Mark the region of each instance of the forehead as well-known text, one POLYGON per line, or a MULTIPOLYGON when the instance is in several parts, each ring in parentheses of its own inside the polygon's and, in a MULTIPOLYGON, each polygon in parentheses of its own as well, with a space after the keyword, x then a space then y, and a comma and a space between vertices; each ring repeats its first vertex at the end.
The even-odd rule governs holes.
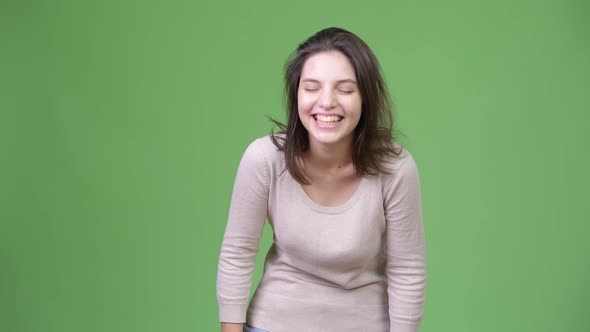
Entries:
POLYGON ((355 80, 356 76, 355 71, 352 65, 346 56, 340 52, 336 51, 328 51, 314 54, 306 60, 302 68, 301 79, 311 78, 320 81, 325 81, 349 79, 355 80))

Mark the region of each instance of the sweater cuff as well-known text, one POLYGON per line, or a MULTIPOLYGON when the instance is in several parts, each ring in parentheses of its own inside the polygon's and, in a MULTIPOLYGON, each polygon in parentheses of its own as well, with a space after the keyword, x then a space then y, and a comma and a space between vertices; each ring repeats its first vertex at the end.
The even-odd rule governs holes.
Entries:
POLYGON ((405 323, 390 321, 390 332, 418 332, 419 330, 419 323, 405 323))
POLYGON ((231 323, 246 323, 246 315, 247 305, 239 304, 219 304, 219 318, 220 322, 231 323))

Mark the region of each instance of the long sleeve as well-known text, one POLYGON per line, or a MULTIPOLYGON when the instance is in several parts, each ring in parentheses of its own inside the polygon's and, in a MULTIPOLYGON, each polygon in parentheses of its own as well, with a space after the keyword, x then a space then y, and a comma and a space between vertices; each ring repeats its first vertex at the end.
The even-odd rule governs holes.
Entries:
POLYGON ((253 141, 246 150, 242 156, 235 180, 227 223, 221 249, 217 275, 217 296, 220 322, 245 323, 249 295, 252 284, 252 276, 255 265, 255 260, 267 213, 269 187, 268 172, 264 157, 257 147, 257 141, 253 141))
POLYGON ((424 307, 426 283, 426 250, 422 216, 421 198, 419 176, 416 164, 409 152, 402 161, 394 175, 390 176, 385 189, 384 205, 387 228, 386 232, 387 250, 387 264, 386 269, 388 284, 387 289, 389 300, 390 332, 417 332, 422 318, 424 307))

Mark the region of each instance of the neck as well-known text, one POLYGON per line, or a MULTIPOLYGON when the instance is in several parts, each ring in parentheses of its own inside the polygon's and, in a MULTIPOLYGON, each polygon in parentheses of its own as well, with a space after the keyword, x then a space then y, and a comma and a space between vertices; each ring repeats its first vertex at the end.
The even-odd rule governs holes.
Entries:
POLYGON ((342 168, 351 164, 352 162, 352 142, 342 142, 335 144, 320 144, 310 139, 309 149, 306 154, 306 158, 308 162, 318 167, 326 169, 342 168))

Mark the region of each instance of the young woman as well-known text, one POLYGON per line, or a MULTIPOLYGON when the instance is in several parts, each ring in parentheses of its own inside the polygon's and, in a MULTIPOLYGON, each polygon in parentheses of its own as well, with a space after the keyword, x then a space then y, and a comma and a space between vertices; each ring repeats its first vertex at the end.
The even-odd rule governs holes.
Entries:
POLYGON ((223 332, 261 331, 278 332, 321 331, 347 331, 404 332, 417 331, 423 314, 426 280, 424 238, 419 177, 414 159, 409 152, 393 141, 390 98, 376 58, 368 46, 353 33, 339 28, 329 28, 318 32, 300 45, 287 64, 285 73, 288 121, 286 126, 276 122, 282 132, 257 139, 248 146, 239 165, 218 267, 217 288, 220 321, 223 332), (248 300, 259 242, 267 218, 273 230, 273 243, 266 256, 263 276, 248 306, 248 300))

